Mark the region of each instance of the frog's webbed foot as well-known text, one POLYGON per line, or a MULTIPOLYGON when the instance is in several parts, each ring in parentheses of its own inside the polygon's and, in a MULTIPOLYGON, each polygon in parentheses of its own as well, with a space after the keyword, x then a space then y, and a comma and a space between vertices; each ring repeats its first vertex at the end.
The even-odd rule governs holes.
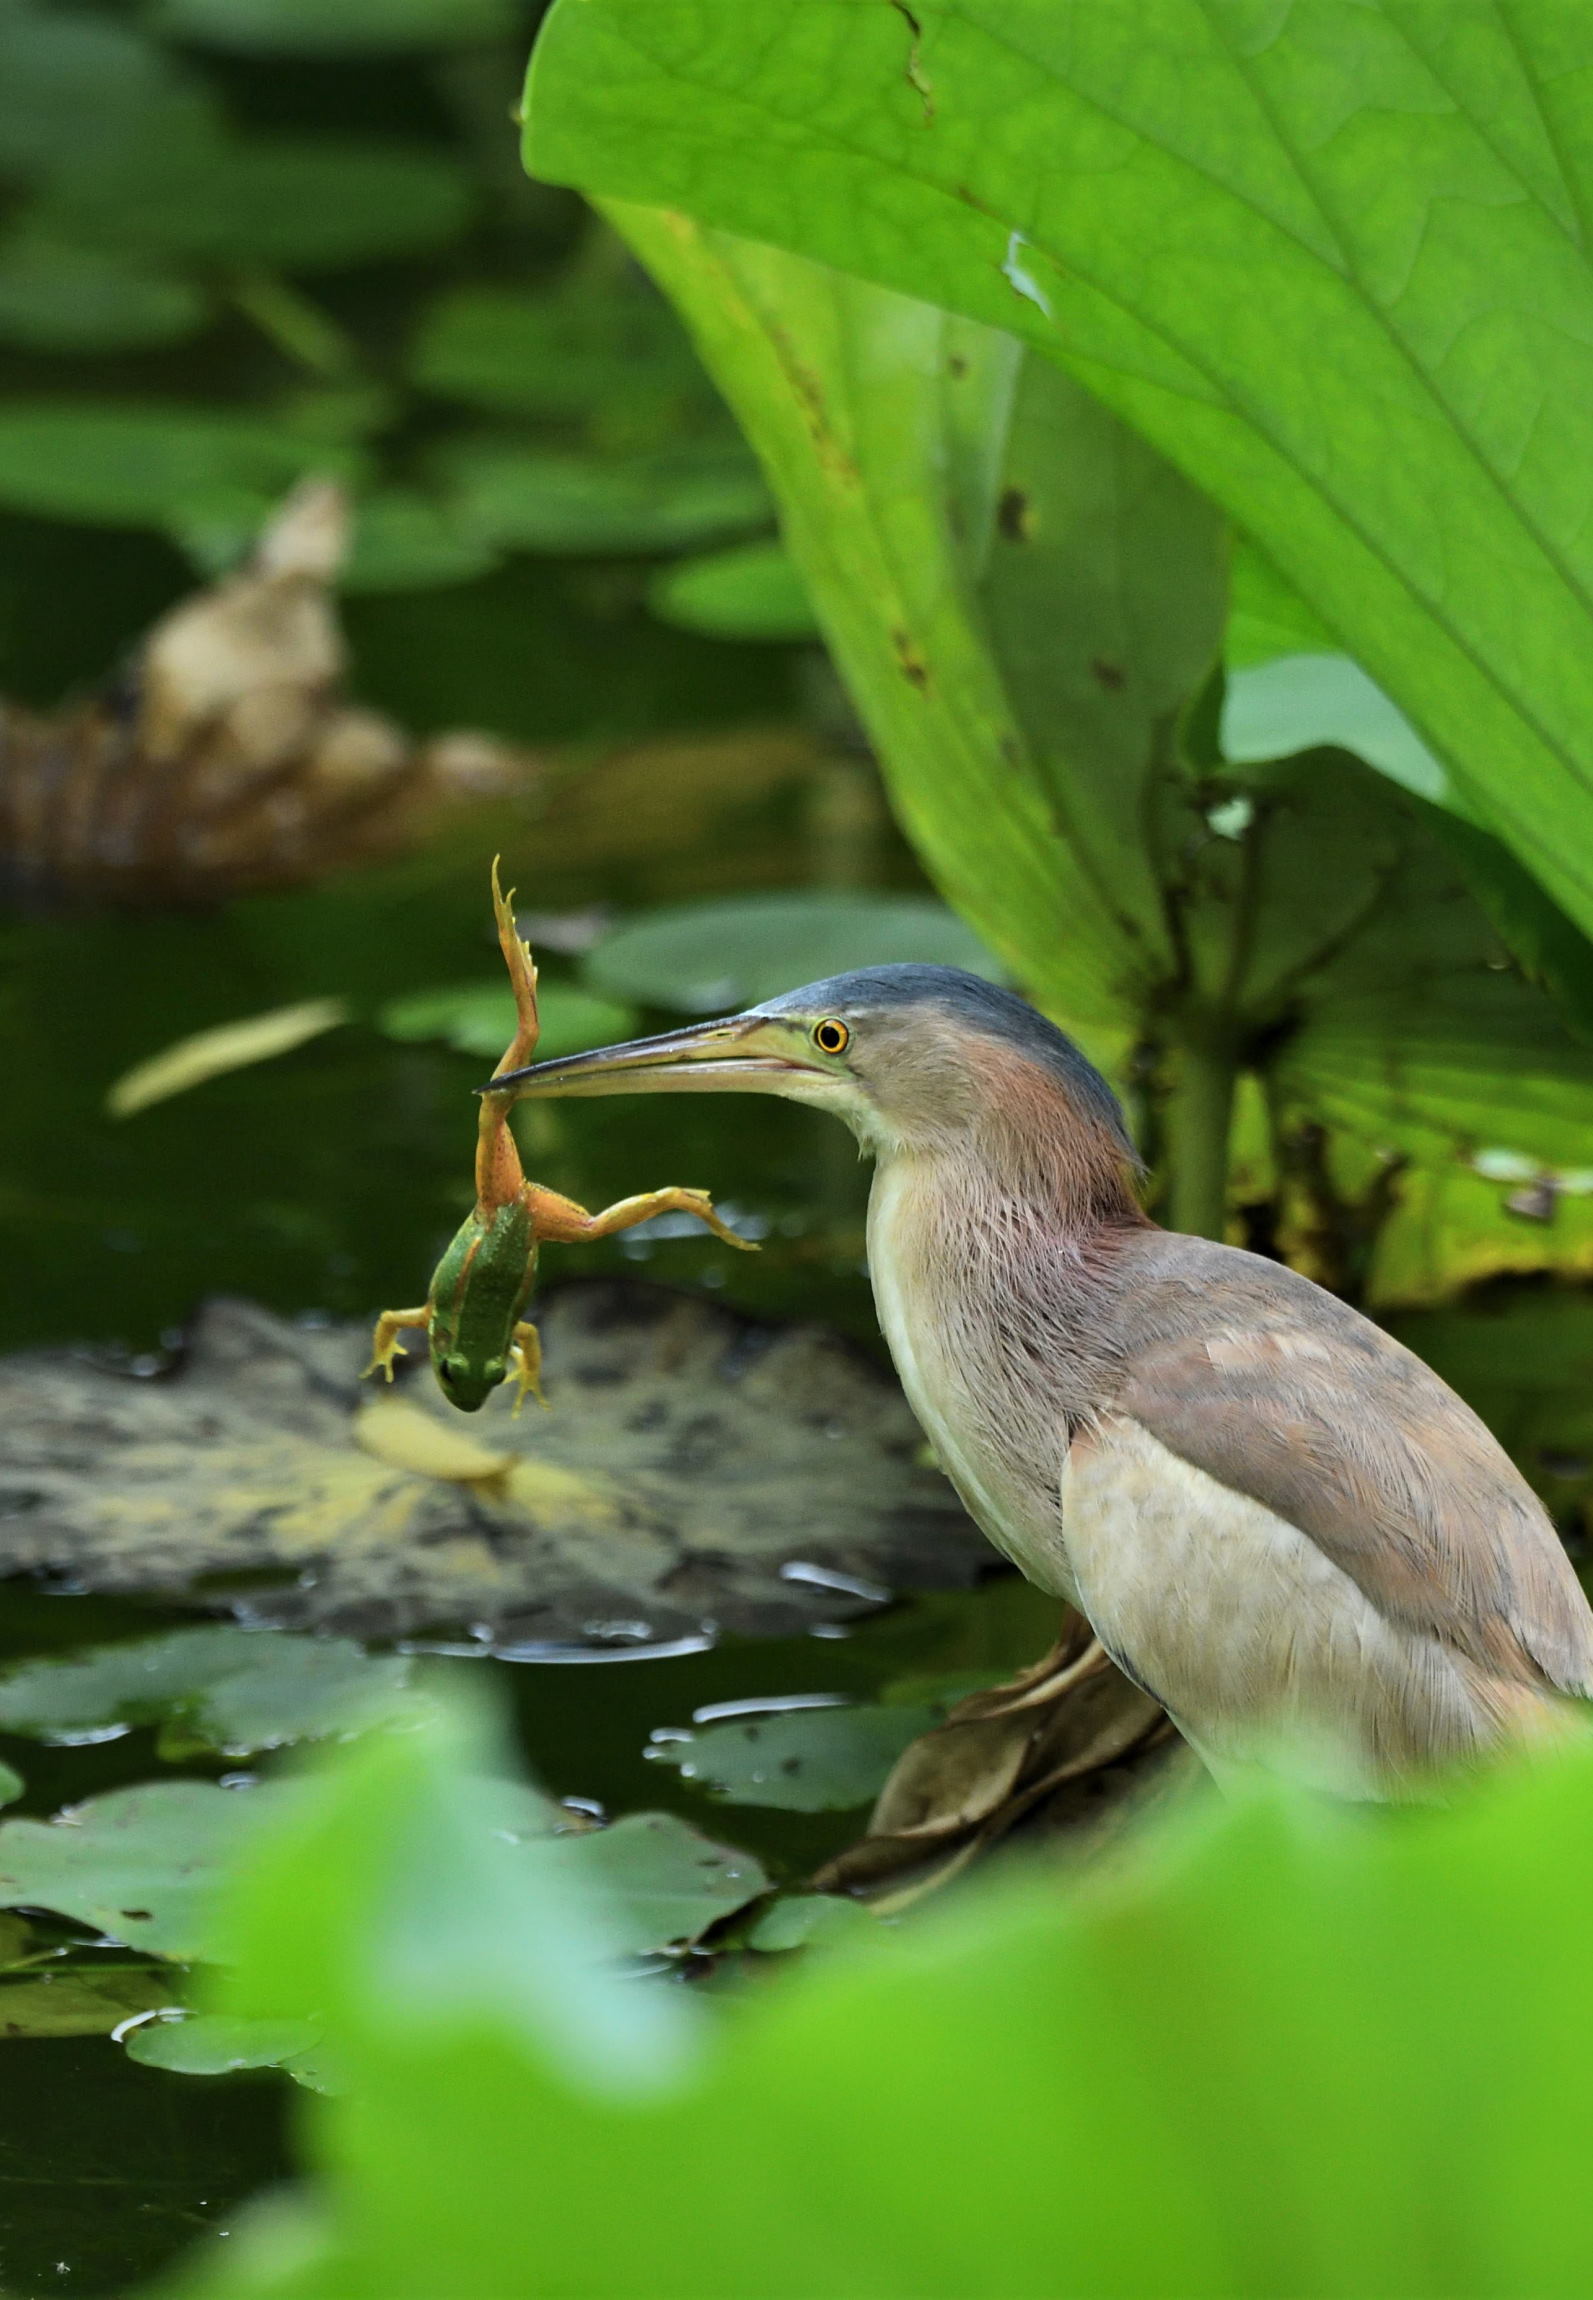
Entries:
POLYGON ((518 1416, 528 1393, 533 1394, 545 1409, 549 1406, 541 1386, 541 1345, 537 1330, 531 1322, 523 1321, 513 1327, 511 1338, 513 1346, 510 1359, 509 1378, 517 1384, 517 1391, 511 1416, 518 1416))
POLYGON ((408 1355, 397 1339, 400 1331, 407 1328, 429 1330, 432 1314, 431 1305, 427 1304, 417 1308, 383 1312, 377 1320, 373 1337, 373 1355, 361 1378, 366 1378, 378 1372, 383 1373, 390 1384, 394 1378, 394 1362, 397 1357, 408 1355))
POLYGON ((492 869, 492 895, 500 945, 505 960, 517 1010, 517 1029, 494 1074, 527 1067, 534 1059, 539 1036, 537 993, 538 974, 529 947, 519 937, 512 910, 513 890, 505 897, 498 876, 498 858, 494 858, 492 869))
POLYGON ((741 1250, 757 1251, 755 1242, 739 1235, 722 1220, 706 1191, 677 1186, 658 1189, 621 1200, 594 1216, 549 1192, 538 1192, 532 1207, 538 1238, 560 1243, 590 1242, 612 1236, 665 1212, 685 1212, 700 1220, 721 1240, 741 1250))

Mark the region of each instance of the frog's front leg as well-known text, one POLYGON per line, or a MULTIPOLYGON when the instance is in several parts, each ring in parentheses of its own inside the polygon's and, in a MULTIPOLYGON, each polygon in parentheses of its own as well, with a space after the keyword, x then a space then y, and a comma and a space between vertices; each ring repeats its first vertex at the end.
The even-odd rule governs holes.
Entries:
POLYGON ((755 1243, 736 1234, 720 1217, 706 1191, 681 1187, 668 1187, 629 1197, 594 1215, 575 1202, 528 1183, 525 1194, 539 1240, 560 1243, 590 1242, 611 1236, 667 1211, 687 1212, 701 1221, 721 1240, 741 1250, 757 1251, 755 1243))
POLYGON ((398 1332, 407 1328, 418 1328, 429 1331, 433 1315, 432 1305, 428 1303, 418 1308, 383 1312, 378 1318, 373 1334, 373 1355, 361 1379, 381 1371, 390 1384, 394 1378, 394 1359, 407 1354, 397 1340, 398 1332))
POLYGON ((512 1328, 509 1378, 518 1385, 512 1412, 513 1417, 519 1415, 528 1393, 534 1395, 545 1409, 548 1405, 540 1383, 542 1356, 539 1335, 535 1326, 528 1321, 521 1321, 512 1328))

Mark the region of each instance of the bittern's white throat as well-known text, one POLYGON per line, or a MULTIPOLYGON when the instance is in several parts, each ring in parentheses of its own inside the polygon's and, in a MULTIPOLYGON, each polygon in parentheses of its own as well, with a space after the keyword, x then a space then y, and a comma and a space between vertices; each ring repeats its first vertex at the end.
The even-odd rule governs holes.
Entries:
POLYGON ((659 1090, 772 1092, 833 1110, 877 1159, 868 1226, 869 1265, 881 1322, 909 1399, 966 1505, 987 1536, 1038 1585, 1080 1605, 1118 1665, 1155 1695, 1218 1773, 1286 1749, 1325 1786, 1381 1794, 1555 1719, 1559 1694, 1593 1694, 1593 1616, 1546 1513, 1485 1426, 1429 1368, 1362 1316, 1299 1274, 1245 1251, 1157 1228, 1137 1205, 1133 1150, 1111 1090, 1068 1040, 1016 996, 953 969, 892 965, 826 979, 739 1015, 515 1073, 527 1094, 592 1095, 659 1090))

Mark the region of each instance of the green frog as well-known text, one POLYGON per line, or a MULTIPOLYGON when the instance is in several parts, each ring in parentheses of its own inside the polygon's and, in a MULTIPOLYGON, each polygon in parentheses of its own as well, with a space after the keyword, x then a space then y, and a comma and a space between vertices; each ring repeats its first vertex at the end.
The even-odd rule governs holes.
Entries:
MULTIPOLYGON (((434 1370, 443 1393, 460 1411, 475 1412, 505 1379, 516 1383, 515 1414, 529 1392, 542 1403, 540 1345, 535 1327, 524 1318, 543 1242, 578 1243, 609 1237, 665 1211, 687 1211, 732 1247, 756 1250, 722 1221, 705 1191, 680 1187, 662 1188, 624 1199, 597 1214, 525 1178, 508 1118, 516 1092, 494 1092, 490 1085, 481 1095, 476 1156, 476 1202, 440 1260, 423 1306, 384 1312, 376 1322, 369 1374, 381 1371, 391 1382, 396 1358, 406 1354, 397 1338, 404 1328, 426 1331, 434 1370)), ((537 969, 514 924, 513 891, 504 897, 495 857, 491 878, 494 912, 517 1009, 517 1030, 492 1077, 525 1069, 538 1043, 537 969)))

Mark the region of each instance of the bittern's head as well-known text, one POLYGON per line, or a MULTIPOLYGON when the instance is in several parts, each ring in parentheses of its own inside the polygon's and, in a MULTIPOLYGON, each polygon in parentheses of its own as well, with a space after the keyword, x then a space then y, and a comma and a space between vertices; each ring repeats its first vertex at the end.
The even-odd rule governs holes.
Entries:
POLYGON ((778 1094, 829 1109, 875 1153, 941 1147, 995 1124, 1008 1134, 1065 1132, 1096 1143, 1110 1163, 1135 1161, 1118 1105, 1106 1083, 1067 1038, 1018 996, 960 969, 892 964, 839 975, 782 995, 735 1016, 529 1068, 494 1081, 534 1095, 596 1095, 645 1091, 752 1091, 778 1094))

